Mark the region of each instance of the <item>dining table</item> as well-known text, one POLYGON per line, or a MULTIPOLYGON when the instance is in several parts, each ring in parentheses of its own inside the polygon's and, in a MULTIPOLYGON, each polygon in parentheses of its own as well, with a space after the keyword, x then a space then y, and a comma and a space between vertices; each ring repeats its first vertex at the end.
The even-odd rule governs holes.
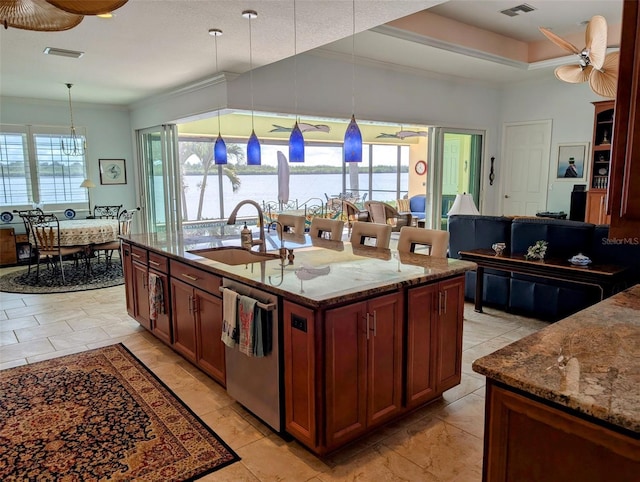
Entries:
POLYGON ((118 220, 114 219, 83 219, 79 220, 62 220, 59 222, 60 240, 60 246, 89 246, 117 240, 119 235, 118 220))

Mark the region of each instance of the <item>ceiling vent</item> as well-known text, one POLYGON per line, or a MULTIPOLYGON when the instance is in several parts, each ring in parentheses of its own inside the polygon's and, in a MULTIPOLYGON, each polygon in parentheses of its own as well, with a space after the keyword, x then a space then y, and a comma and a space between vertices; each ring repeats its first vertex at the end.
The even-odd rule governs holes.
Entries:
POLYGON ((58 48, 46 47, 42 53, 49 55, 54 55, 73 58, 79 58, 83 56, 85 52, 62 49, 58 48))
POLYGON ((508 16, 513 17, 517 16, 521 13, 527 13, 536 10, 535 8, 527 4, 522 4, 517 6, 516 6, 509 9, 502 10, 501 13, 508 16))

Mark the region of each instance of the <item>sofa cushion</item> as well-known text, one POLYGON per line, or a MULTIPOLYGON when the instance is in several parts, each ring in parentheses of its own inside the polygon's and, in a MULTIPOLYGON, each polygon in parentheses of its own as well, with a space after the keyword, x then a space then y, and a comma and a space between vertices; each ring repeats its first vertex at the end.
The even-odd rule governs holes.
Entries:
POLYGON ((509 253, 511 242, 511 218, 499 216, 467 215, 451 215, 449 219, 450 245, 450 257, 459 258, 458 251, 463 251, 480 248, 484 248, 491 249, 492 244, 503 241, 506 245, 505 253, 509 253))
POLYGON ((580 253, 591 257, 592 241, 595 225, 578 221, 560 220, 545 218, 515 218, 511 225, 511 252, 515 254, 526 253, 528 247, 534 245, 536 241, 543 240, 548 242, 546 257, 553 258, 568 258, 580 253))
POLYGON ((409 200, 409 210, 411 213, 412 217, 422 220, 425 219, 426 203, 426 195, 414 195, 409 200))

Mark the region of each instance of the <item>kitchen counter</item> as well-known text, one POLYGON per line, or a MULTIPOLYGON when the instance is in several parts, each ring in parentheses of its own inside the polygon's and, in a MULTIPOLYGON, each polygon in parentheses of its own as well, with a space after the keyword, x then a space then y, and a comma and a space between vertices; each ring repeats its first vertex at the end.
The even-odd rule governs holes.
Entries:
POLYGON ((474 362, 473 370, 494 380, 610 424, 640 434, 640 284, 543 329, 474 362))
MULTIPOLYGON (((238 265, 234 266, 211 260, 190 252, 201 249, 221 247, 225 244, 221 239, 212 237, 210 241, 203 243, 187 243, 180 232, 138 234, 122 237, 124 241, 142 246, 165 256, 187 263, 215 274, 259 287, 297 303, 316 308, 323 307, 397 290, 402 287, 407 287, 458 275, 475 268, 475 263, 454 259, 439 259, 425 256, 366 247, 353 246, 349 243, 333 242, 322 239, 312 239, 307 235, 284 242, 286 247, 292 249, 295 257, 293 264, 282 266, 280 259, 271 259, 263 262, 238 265)), ((275 236, 267 241, 268 246, 279 246, 279 240, 275 236)), ((233 240, 233 244, 238 245, 239 241, 233 240)))
POLYGON ((473 370, 487 376, 486 395, 483 482, 504 482, 518 480, 533 482, 599 481, 636 482, 640 471, 640 284, 545 328, 474 362, 473 370))

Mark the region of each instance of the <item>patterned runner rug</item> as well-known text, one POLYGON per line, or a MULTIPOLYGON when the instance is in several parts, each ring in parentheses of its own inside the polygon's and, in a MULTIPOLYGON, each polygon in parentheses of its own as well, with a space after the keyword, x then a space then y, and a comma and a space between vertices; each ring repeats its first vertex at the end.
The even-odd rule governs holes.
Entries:
POLYGON ((192 480, 237 461, 239 457, 162 383, 121 344, 0 371, 0 480, 118 480, 177 481, 192 480))

